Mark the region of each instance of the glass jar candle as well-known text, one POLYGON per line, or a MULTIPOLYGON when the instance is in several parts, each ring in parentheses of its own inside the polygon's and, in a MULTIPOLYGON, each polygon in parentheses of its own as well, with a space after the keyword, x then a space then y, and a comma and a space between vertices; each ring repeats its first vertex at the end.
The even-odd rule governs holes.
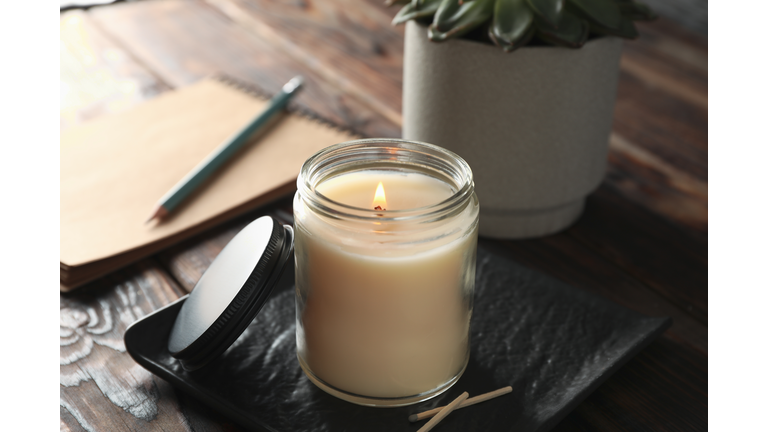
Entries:
POLYGON ((394 139, 366 139, 337 144, 321 151, 305 161, 298 178, 298 190, 294 199, 295 226, 297 355, 302 368, 312 382, 332 395, 354 403, 377 406, 398 406, 419 402, 444 392, 460 378, 469 359, 469 328, 473 302, 479 206, 469 165, 456 154, 434 145, 394 139))

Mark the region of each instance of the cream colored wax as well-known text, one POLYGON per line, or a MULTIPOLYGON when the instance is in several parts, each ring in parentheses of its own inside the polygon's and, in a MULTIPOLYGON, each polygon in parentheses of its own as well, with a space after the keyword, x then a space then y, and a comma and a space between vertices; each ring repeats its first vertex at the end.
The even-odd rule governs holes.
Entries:
MULTIPOLYGON (((302 205, 297 209, 296 234, 297 264, 304 267, 297 272, 297 291, 304 304, 297 336, 300 361, 320 380, 343 391, 371 397, 392 398, 412 396, 438 388, 456 376, 466 364, 468 353, 468 337, 474 269, 476 242, 475 214, 470 207, 454 218, 429 228, 405 224, 383 223, 374 227, 323 218, 302 205), (415 242, 409 244, 409 236, 413 236, 415 242), (432 240, 423 242, 425 234, 432 240)), ((361 208, 374 208, 374 191, 380 182, 385 190, 387 210, 405 210, 440 203, 455 193, 447 183, 422 174, 387 171, 361 171, 341 175, 318 185, 317 191, 334 201, 361 208)))

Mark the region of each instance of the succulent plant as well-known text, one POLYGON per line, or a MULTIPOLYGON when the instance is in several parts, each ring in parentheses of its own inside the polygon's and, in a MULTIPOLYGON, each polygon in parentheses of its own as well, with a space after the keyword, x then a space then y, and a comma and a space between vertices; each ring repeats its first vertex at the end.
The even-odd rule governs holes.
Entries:
POLYGON ((404 4, 393 20, 394 26, 413 19, 422 24, 429 24, 428 38, 438 42, 468 34, 482 32, 494 43, 508 52, 523 46, 535 38, 545 43, 579 49, 591 34, 610 35, 631 39, 638 36, 633 20, 650 20, 657 17, 648 6, 631 0, 388 0, 387 4, 404 4))

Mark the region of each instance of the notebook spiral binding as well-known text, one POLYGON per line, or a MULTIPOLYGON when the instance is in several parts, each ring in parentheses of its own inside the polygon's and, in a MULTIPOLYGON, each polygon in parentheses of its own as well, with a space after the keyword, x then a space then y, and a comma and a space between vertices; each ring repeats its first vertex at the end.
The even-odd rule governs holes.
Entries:
MULTIPOLYGON (((289 103, 286 109, 289 112, 296 114, 313 121, 317 122, 341 132, 345 132, 353 135, 358 139, 366 136, 356 129, 346 126, 342 126, 317 114, 315 112, 297 105, 293 103, 289 103)), ((218 73, 211 76, 212 79, 261 99, 271 99, 274 95, 255 84, 237 79, 222 73, 218 73)))

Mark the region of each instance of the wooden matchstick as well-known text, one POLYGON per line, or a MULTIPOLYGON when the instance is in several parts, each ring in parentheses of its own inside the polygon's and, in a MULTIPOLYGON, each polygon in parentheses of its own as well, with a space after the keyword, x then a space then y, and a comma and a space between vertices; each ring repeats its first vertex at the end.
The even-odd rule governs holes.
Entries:
MULTIPOLYGON (((503 388, 471 398, 467 399, 459 405, 456 409, 462 408, 476 404, 511 392, 513 387, 508 386, 503 388)), ((431 410, 409 416, 409 422, 415 422, 434 416, 441 411, 445 407, 438 407, 431 410)))
POLYGON ((439 411, 433 418, 416 432, 426 432, 430 430, 445 417, 451 412, 460 404, 465 401, 468 397, 468 392, 464 392, 456 399, 446 406, 439 409, 439 411))

